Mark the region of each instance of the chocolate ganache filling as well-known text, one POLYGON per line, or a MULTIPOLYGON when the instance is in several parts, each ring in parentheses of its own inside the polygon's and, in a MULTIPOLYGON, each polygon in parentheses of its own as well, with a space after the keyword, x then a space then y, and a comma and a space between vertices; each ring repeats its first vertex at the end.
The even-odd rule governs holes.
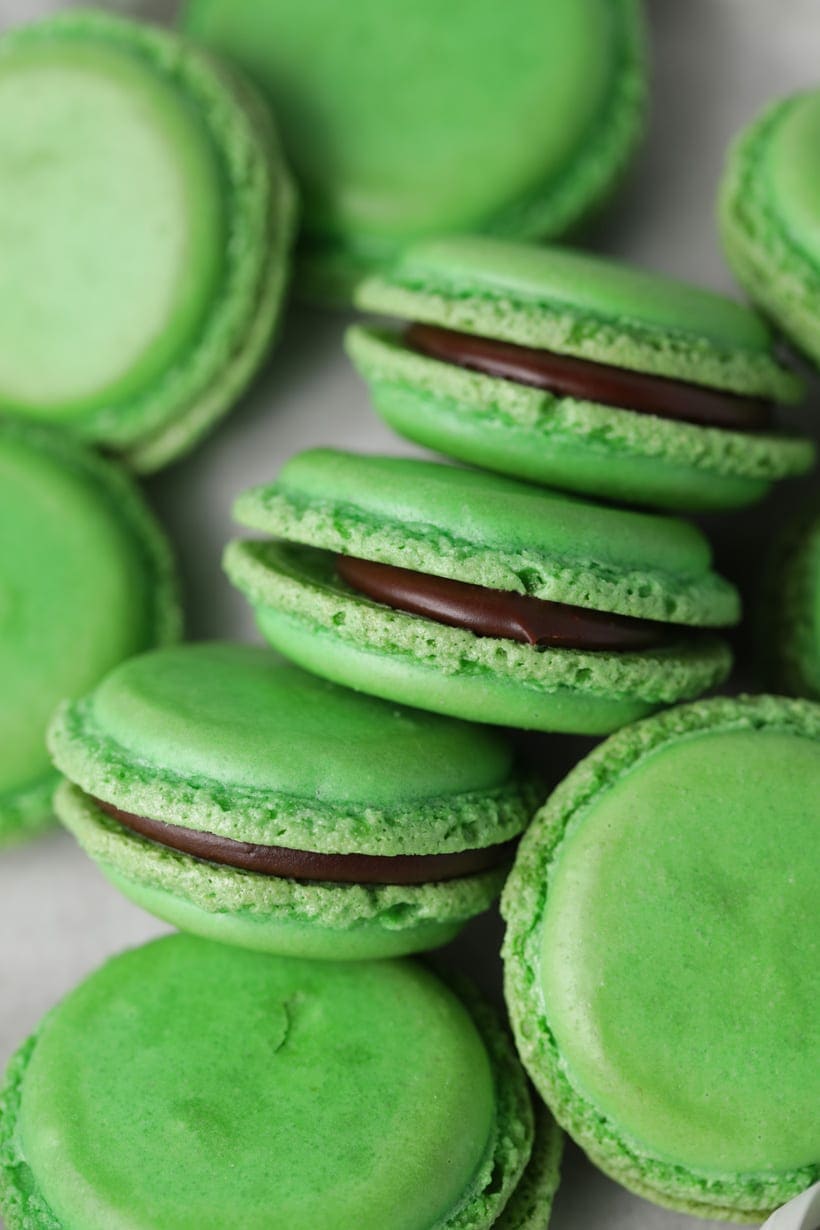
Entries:
POLYGON ((773 426, 773 408, 768 401, 704 387, 683 381, 633 371, 593 361, 489 338, 470 335, 431 325, 415 323, 404 332, 404 342, 410 349, 429 357, 491 376, 546 390, 555 394, 704 426, 710 426, 735 431, 765 431, 773 426))
POLYGON ((480 849, 440 854, 381 856, 377 855, 320 853, 243 842, 122 811, 110 803, 94 798, 96 806, 127 828, 154 842, 202 860, 225 865, 267 876, 350 884, 413 885, 446 881, 480 873, 511 861, 516 843, 512 840, 480 849))
POLYGON ((556 648, 612 651, 637 651, 658 646, 669 639, 669 627, 659 622, 592 610, 491 588, 348 556, 337 556, 337 573, 348 586, 382 604, 452 626, 464 628, 481 636, 511 639, 540 648, 556 648))

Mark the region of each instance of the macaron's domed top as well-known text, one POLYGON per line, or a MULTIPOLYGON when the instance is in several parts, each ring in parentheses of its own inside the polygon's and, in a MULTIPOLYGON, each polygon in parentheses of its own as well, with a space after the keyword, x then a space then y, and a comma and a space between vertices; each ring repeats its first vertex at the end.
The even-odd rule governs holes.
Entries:
POLYGON ((532 1141, 531 1113, 524 1081, 495 1025, 486 1029, 459 997, 420 964, 399 961, 350 964, 277 959, 177 935, 113 959, 66 998, 47 1018, 12 1068, 3 1133, 6 1195, 23 1217, 45 1205, 54 1225, 101 1230, 127 1225, 138 1230, 179 1230, 192 1226, 328 1230, 355 1225, 367 1230, 428 1230, 459 1213, 458 1225, 471 1230, 492 1226, 522 1173, 532 1141))
POLYGON ((820 90, 800 94, 782 111, 780 123, 773 129, 761 173, 768 174, 772 205, 783 221, 795 245, 800 247, 820 264, 820 90))
POLYGON ((512 747, 502 733, 362 696, 298 670, 269 650, 236 644, 200 642, 139 656, 115 669, 87 699, 62 709, 51 728, 51 746, 59 767, 84 790, 122 809, 243 840, 341 853, 348 849, 388 853, 456 850, 505 840, 520 831, 528 817, 528 791, 516 773, 512 747))
POLYGON ((820 795, 820 706, 763 697, 707 702, 674 710, 619 733, 578 766, 548 802, 523 845, 506 896, 509 1001, 532 1074, 569 1129, 606 1170, 683 1208, 687 1201, 763 1213, 820 1177, 817 1119, 820 1089, 814 1028, 820 1006, 817 941, 820 930, 820 854, 816 802, 820 795), (627 1176, 627 1156, 641 1159, 627 1176))
POLYGON ((800 393, 800 381, 775 360, 769 329, 755 313, 731 300, 701 288, 575 250, 522 244, 481 237, 457 237, 421 242, 406 249, 383 273, 365 280, 357 290, 357 301, 362 308, 585 358, 623 368, 738 392, 793 399, 800 393))
POLYGON ((236 502, 236 517, 244 524, 311 545, 493 588, 672 622, 730 623, 737 615, 735 590, 710 571, 711 555, 707 541, 694 526, 679 520, 601 506, 494 475, 420 460, 356 454, 330 449, 313 449, 289 459, 275 483, 248 491, 236 502))
POLYGON ((290 156, 304 190, 307 242, 331 278, 350 283, 358 271, 384 262, 405 241, 421 235, 483 229, 522 237, 561 234, 608 191, 631 151, 640 122, 645 90, 640 9, 634 0, 529 0, 473 0, 466 10, 431 0, 404 5, 399 24, 394 8, 377 0, 362 0, 353 8, 327 0, 261 5, 251 0, 190 0, 183 22, 190 33, 244 67, 275 105, 290 156))
POLYGON ((81 694, 124 658, 177 636, 179 621, 170 551, 135 487, 114 467, 53 432, 0 419, 0 762, 0 833, 30 809, 45 810, 54 779, 45 745, 45 729, 55 705, 65 697, 81 694))

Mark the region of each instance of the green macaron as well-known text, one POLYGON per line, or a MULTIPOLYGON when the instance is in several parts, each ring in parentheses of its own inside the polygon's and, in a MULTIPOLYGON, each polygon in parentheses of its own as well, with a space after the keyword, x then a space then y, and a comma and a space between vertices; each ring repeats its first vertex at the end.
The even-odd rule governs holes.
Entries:
POLYGON ((820 364, 820 190, 820 89, 796 94, 771 105, 738 136, 730 151, 720 192, 719 217, 725 253, 732 270, 751 298, 815 364, 820 364))
POLYGON ((64 697, 82 694, 119 662, 133 654, 177 638, 180 620, 173 564, 165 537, 133 484, 114 464, 104 461, 52 429, 0 418, 0 845, 32 832, 51 818, 51 796, 57 781, 45 745, 45 730, 54 707, 64 697))
POLYGON ((388 262, 408 242, 427 235, 476 231, 521 238, 561 235, 608 196, 628 161, 642 125, 646 86, 643 20, 639 0, 473 0, 467 7, 422 0, 396 8, 379 0, 359 0, 353 5, 327 0, 187 0, 182 18, 185 31, 244 69, 274 105, 287 151, 304 193, 302 287, 315 296, 345 300, 361 275, 388 262))
POLYGON ((820 701, 820 512, 815 501, 776 539, 761 596, 758 623, 759 656, 770 684, 790 693, 820 701))
POLYGON ((267 110, 248 85, 173 34, 93 11, 61 14, 5 34, 0 41, 0 241, 4 254, 0 276, 0 409, 58 425, 122 455, 138 470, 154 470, 188 449, 237 399, 269 349, 283 291, 294 213, 294 194, 267 110))
POLYGON ((546 1226, 558 1177, 561 1135, 543 1111, 537 1130, 528 1087, 508 1036, 489 1007, 466 984, 445 982, 422 964, 408 960, 350 965, 276 958, 175 935, 112 959, 51 1011, 10 1063, 0 1113, 0 1204, 9 1230, 192 1230, 335 1230, 356 1225, 361 1230, 529 1230, 546 1226))
POLYGON ((600 1167, 627 1187, 659 1203, 701 1216, 755 1222, 820 1178, 820 1080, 816 1026, 820 1009, 820 854, 820 705, 765 696, 712 700, 674 709, 619 732, 579 764, 552 795, 525 837, 504 895, 506 995, 522 1060, 558 1120, 600 1167))
POLYGON ((180 928, 229 943, 289 955, 346 959, 390 956, 434 947, 451 939, 469 918, 489 908, 499 893, 512 859, 512 846, 536 807, 532 783, 517 769, 511 744, 500 733, 362 697, 305 673, 265 648, 208 642, 162 650, 133 659, 113 671, 88 697, 60 708, 48 738, 56 764, 67 777, 56 798, 58 815, 110 879, 132 900, 180 928))
POLYGON ((620 502, 690 512, 740 507, 760 499, 776 480, 808 471, 815 455, 812 442, 775 430, 771 400, 795 400, 801 383, 776 360, 767 326, 747 308, 707 291, 580 252, 471 237, 424 241, 408 248, 389 268, 365 280, 355 295, 361 307, 408 322, 405 330, 357 325, 347 333, 348 354, 370 386, 377 411, 401 435, 457 459, 529 481, 620 502))
POLYGON ((700 694, 725 678, 731 661, 726 645, 706 629, 736 622, 739 608, 735 589, 712 571, 709 545, 695 527, 674 519, 596 506, 494 475, 427 462, 316 449, 292 457, 273 484, 249 490, 238 499, 234 512, 241 524, 276 535, 279 541, 235 541, 226 551, 226 572, 253 604, 261 630, 276 648, 309 670, 355 689, 470 720, 523 728, 595 734, 607 732, 662 705, 700 694))

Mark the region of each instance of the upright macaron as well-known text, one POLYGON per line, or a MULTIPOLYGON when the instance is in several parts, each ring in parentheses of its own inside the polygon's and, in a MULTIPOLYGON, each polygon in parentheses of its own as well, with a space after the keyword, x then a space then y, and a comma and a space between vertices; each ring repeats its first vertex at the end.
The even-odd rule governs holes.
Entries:
POLYGON ((51 1011, 10 1063, 0 1104, 0 1204, 8 1230, 107 1230, 126 1224, 134 1230, 238 1230, 334 1230, 355 1225, 363 1230, 526 1230, 547 1225, 557 1181, 562 1136, 543 1108, 535 1113, 521 1066, 494 1012, 463 982, 450 985, 422 964, 408 960, 351 964, 282 960, 177 934, 112 959, 51 1011))
POLYGON ((58 701, 85 692, 116 664, 133 654, 177 638, 180 622, 174 566, 166 539, 135 486, 113 463, 108 463, 61 434, 40 426, 0 419, 0 845, 35 830, 51 817, 51 797, 57 781, 45 745, 45 728, 58 701))
POLYGON ((451 939, 469 918, 490 907, 502 887, 516 840, 535 808, 532 783, 516 767, 512 746, 500 733, 362 697, 300 671, 265 648, 206 642, 135 657, 114 671, 86 698, 60 708, 48 738, 55 762, 68 779, 56 796, 57 813, 108 877, 136 903, 183 929, 229 943, 288 955, 342 959, 395 955, 434 947, 451 939))
POLYGON ((674 709, 619 732, 579 764, 547 802, 522 843, 501 904, 508 924, 504 948, 507 999, 522 1060, 558 1120, 600 1167, 627 1187, 659 1203, 705 1217, 755 1222, 820 1178, 820 1073, 816 1029, 820 1007, 820 705, 765 696, 712 700, 674 709))
POLYGON ((302 287, 318 297, 346 299, 361 275, 390 261, 405 243, 427 235, 477 231, 522 238, 561 235, 609 194, 628 161, 642 126, 646 87, 643 17, 639 0, 475 0, 465 7, 420 0, 397 8, 378 0, 339 4, 331 0, 187 0, 182 18, 185 31, 245 70, 273 103, 286 148, 304 194, 302 287))
POLYGON ((268 352, 283 292, 294 220, 294 194, 267 108, 236 75, 169 32, 92 11, 64 13, 0 37, 0 243, 4 254, 0 276, 0 410, 51 422, 121 454, 138 470, 154 470, 184 452, 234 403, 268 352))
POLYGON ((736 139, 729 153, 720 192, 719 217, 725 253, 734 274, 751 298, 816 365, 820 364, 820 98, 820 90, 807 90, 769 105, 736 139))
POLYGON ((775 539, 761 595, 758 614, 758 645, 759 657, 769 684, 789 693, 820 701, 820 512, 816 500, 775 539))
POLYGON ((347 333, 348 352, 371 388, 376 409, 398 433, 454 458, 530 481, 620 502, 690 512, 739 507, 759 500, 776 480, 807 471, 815 455, 812 443, 777 430, 771 401, 797 399, 801 383, 775 358, 768 327, 750 310, 707 291, 580 252, 469 237, 419 242, 357 288, 358 306, 407 322, 402 330, 358 325, 347 333))
POLYGON ((279 541, 235 541, 225 554, 228 574, 254 605, 261 630, 275 647, 309 670, 359 690, 469 720, 542 730, 602 734, 655 708, 703 692, 725 678, 731 661, 726 645, 706 629, 732 624, 739 616, 738 594, 711 570, 710 546, 696 528, 678 520, 598 506, 493 475, 429 462, 316 449, 292 457, 273 484, 248 490, 236 503, 235 514, 241 524, 276 535, 279 541))

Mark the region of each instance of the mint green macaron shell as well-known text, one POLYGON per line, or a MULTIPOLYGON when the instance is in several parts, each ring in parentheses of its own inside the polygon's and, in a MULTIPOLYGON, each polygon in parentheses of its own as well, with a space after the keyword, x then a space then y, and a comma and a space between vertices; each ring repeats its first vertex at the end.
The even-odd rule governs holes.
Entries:
POLYGON ((396 15, 377 0, 361 0, 354 13, 327 0, 261 6, 250 0, 189 0, 182 17, 185 30, 246 70, 274 105, 297 176, 304 187, 307 276, 312 289, 332 297, 348 295, 362 272, 385 263, 404 243, 420 235, 475 230, 522 236, 560 235, 606 195, 628 159, 641 125, 645 88, 642 19, 636 0, 553 0, 548 6, 528 0, 510 0, 503 12, 490 0, 474 0, 467 15, 421 0, 396 15))
POLYGON ((453 991, 419 963, 373 962, 354 967, 322 962, 280 961, 177 935, 116 958, 80 986, 49 1015, 12 1064, 6 1088, 1 1163, 9 1228, 112 1230, 116 1227, 175 1230, 196 1225, 328 1230, 343 1225, 402 1230, 482 1230, 495 1224, 526 1166, 533 1139, 532 1113, 523 1075, 495 1019, 472 992, 453 991), (101 1123, 106 1126, 106 1150, 99 1150, 101 1123))
POLYGON ((367 278, 356 291, 358 306, 408 321, 420 321, 625 368, 738 393, 794 401, 803 389, 799 379, 776 361, 768 328, 755 313, 729 299, 700 288, 572 249, 518 244, 475 236, 425 241, 407 248, 385 273, 367 278))
POLYGON ((430 359, 406 348, 394 333, 356 326, 349 328, 345 346, 359 372, 369 384, 375 410, 399 435, 461 461, 529 481, 601 498, 674 511, 702 512, 747 506, 763 498, 774 481, 807 472, 816 453, 810 440, 783 435, 733 432, 670 420, 596 403, 569 398, 430 359))
POLYGON ((820 929, 816 816, 808 804, 820 791, 820 707, 764 697, 706 702, 662 715, 620 733, 582 762, 548 802, 523 845, 505 895, 507 994, 522 1057, 557 1116, 596 1162, 622 1182, 656 1201, 703 1215, 744 1221, 762 1216, 820 1178, 816 1112, 820 1091, 811 1027, 820 1005, 816 938, 820 929))
POLYGON ((536 730, 603 734, 674 701, 695 696, 723 682, 731 666, 731 653, 723 640, 700 632, 661 649, 639 653, 608 653, 565 650, 537 653, 529 646, 501 638, 482 637, 382 606, 352 593, 336 579, 333 556, 323 552, 282 543, 235 542, 228 547, 225 564, 230 579, 245 593, 255 610, 260 629, 273 646, 304 668, 358 691, 468 720, 536 730))
POLYGON ((148 647, 176 639, 180 623, 172 561, 165 538, 135 488, 117 468, 50 430, 0 419, 0 676, 0 840, 11 838, 48 818, 55 779, 45 744, 45 730, 54 707, 62 698, 83 693, 121 660, 148 647))
POLYGON ((80 435, 133 455, 138 465, 141 447, 184 419, 187 425, 168 455, 156 455, 157 466, 182 448, 216 416, 215 386, 233 383, 238 356, 247 352, 249 335, 260 358, 258 317, 265 316, 265 337, 273 326, 267 284, 281 282, 282 238, 289 231, 290 190, 267 119, 226 74, 165 32, 89 12, 63 15, 6 34, 0 42, 0 163, 7 186, 0 204, 0 229, 8 250, 0 281, 0 408, 65 426, 80 435))
POLYGON ((752 299, 814 363, 820 362, 820 325, 816 308, 820 287, 820 210, 817 203, 820 190, 820 91, 805 91, 771 105, 740 134, 730 150, 720 191, 719 216, 725 252, 731 268, 752 299))
POLYGON ((759 654, 771 683, 792 694, 820 700, 820 512, 815 507, 802 514, 776 542, 774 555, 765 584, 759 612, 759 654))

